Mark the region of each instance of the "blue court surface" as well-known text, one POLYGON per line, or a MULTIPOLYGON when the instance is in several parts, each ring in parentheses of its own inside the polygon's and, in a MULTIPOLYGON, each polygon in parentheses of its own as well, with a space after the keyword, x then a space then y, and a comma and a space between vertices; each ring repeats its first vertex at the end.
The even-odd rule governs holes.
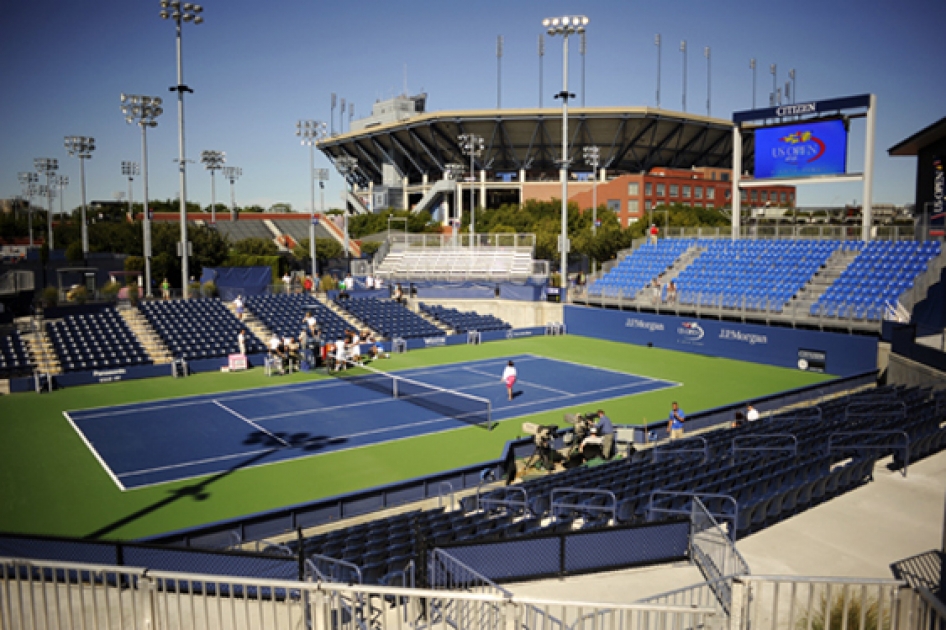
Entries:
MULTIPOLYGON (((447 416, 434 405, 421 406, 341 379, 325 379, 304 383, 103 408, 79 410, 63 413, 116 483, 123 490, 277 462, 466 427, 470 423, 447 416)), ((676 383, 531 355, 516 356, 400 371, 396 375, 491 401, 493 422, 545 411, 673 387, 676 383), (520 375, 511 402, 499 377, 508 360, 514 361, 520 375)))

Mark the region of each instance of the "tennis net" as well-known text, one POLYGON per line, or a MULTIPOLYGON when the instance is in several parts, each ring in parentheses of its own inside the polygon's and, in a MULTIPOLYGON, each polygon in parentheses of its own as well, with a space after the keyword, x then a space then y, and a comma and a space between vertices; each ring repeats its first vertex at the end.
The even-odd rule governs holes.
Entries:
POLYGON ((354 385, 365 388, 457 420, 465 423, 482 427, 491 430, 493 426, 490 400, 458 391, 443 388, 379 370, 371 366, 361 365, 346 361, 343 370, 331 372, 334 376, 354 385))

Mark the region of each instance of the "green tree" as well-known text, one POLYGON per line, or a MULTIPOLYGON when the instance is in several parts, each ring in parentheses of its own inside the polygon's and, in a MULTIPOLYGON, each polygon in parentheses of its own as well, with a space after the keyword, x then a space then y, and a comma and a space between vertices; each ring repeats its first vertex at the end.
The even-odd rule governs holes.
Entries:
POLYGON ((274 204, 269 208, 269 212, 274 213, 292 213, 292 204, 285 202, 279 202, 274 204))
POLYGON ((237 254, 252 255, 273 256, 278 254, 278 248, 272 240, 256 237, 239 240, 235 243, 233 248, 237 254))
MULTIPOLYGON (((343 249, 341 244, 334 239, 330 239, 316 238, 316 257, 319 263, 324 263, 331 259, 341 258, 343 255, 343 249)), ((300 260, 308 260, 310 251, 309 246, 309 239, 307 238, 299 242, 293 250, 293 255, 300 260)))

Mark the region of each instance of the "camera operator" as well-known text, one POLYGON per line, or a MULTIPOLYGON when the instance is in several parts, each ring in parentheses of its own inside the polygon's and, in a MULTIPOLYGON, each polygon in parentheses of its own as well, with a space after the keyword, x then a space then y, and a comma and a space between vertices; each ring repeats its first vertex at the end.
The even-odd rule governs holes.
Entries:
POLYGON ((600 436, 602 441, 601 448, 601 454, 604 459, 609 459, 613 456, 614 438, 614 428, 612 422, 600 408, 597 412, 597 423, 594 428, 598 436, 600 436))
POLYGON ((536 453, 542 466, 549 472, 553 471, 555 463, 562 460, 562 456, 553 447, 553 441, 557 434, 558 427, 553 425, 538 425, 535 430, 534 441, 536 448, 536 453))

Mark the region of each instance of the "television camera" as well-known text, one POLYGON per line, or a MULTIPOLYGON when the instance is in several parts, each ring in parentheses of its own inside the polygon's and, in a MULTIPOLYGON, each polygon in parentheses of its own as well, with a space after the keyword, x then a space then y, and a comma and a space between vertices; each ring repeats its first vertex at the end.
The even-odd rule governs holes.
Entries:
POLYGON ((534 464, 537 458, 545 470, 552 471, 554 468, 554 463, 562 459, 562 455, 553 449, 553 441, 558 435, 558 427, 554 425, 541 425, 529 422, 522 423, 522 432, 532 435, 536 447, 535 452, 532 457, 526 464, 526 469, 534 464))
POLYGON ((564 421, 574 426, 572 444, 578 446, 590 434, 598 419, 597 412, 582 414, 564 414, 564 421))

